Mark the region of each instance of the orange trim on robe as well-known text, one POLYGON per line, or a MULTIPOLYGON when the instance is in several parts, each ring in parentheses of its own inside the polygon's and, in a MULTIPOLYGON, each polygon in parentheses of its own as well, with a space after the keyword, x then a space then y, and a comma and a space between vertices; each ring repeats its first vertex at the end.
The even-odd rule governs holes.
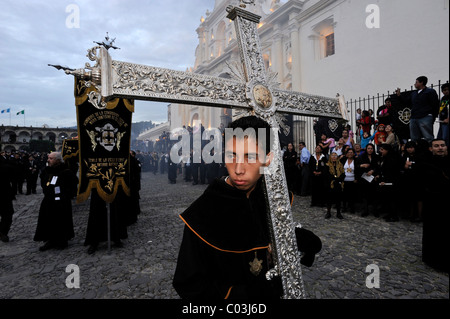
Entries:
POLYGON ((181 215, 178 216, 183 220, 183 221, 195 235, 199 237, 200 239, 213 248, 220 251, 232 253, 246 253, 252 251, 264 249, 268 249, 269 247, 269 245, 266 246, 253 248, 245 251, 237 251, 225 250, 217 247, 211 244, 201 237, 189 224, 185 221, 181 215))
POLYGON ((228 299, 229 296, 233 287, 234 286, 231 286, 228 291, 227 294, 224 299, 228 299))

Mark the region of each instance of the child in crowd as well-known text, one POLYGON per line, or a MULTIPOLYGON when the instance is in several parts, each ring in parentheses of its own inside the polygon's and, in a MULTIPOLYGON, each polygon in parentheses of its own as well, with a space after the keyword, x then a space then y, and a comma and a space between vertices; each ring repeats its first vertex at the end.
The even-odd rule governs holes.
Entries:
POLYGON ((367 132, 363 132, 362 128, 361 130, 361 134, 362 134, 360 145, 361 143, 361 149, 364 150, 366 149, 367 145, 373 141, 377 132, 376 129, 372 136, 367 132))
POLYGON ((370 113, 366 110, 365 109, 362 113, 361 123, 363 131, 364 132, 366 132, 370 134, 371 129, 372 125, 371 116, 370 118, 370 113))
POLYGON ((383 124, 379 124, 377 129, 377 133, 375 134, 374 141, 377 147, 377 153, 382 144, 386 143, 387 133, 385 130, 385 125, 383 124))
POLYGON ((322 147, 323 149, 323 153, 327 155, 328 154, 332 152, 336 145, 335 141, 334 139, 330 137, 329 139, 326 135, 327 134, 322 134, 321 137, 321 142, 319 143, 322 147))
POLYGON ((358 108, 356 111, 356 124, 359 125, 361 121, 362 117, 362 112, 361 108, 358 108))

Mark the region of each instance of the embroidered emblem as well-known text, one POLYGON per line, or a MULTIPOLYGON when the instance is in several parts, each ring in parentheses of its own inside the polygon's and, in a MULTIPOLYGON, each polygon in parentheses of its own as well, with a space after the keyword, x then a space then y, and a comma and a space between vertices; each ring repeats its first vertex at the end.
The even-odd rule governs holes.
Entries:
POLYGON ((328 121, 328 126, 331 131, 334 132, 338 127, 339 126, 336 120, 333 119, 328 121))
POLYGON ((107 151, 112 151, 115 146, 116 146, 117 138, 116 133, 117 135, 118 129, 116 128, 111 124, 109 122, 102 127, 98 127, 94 128, 100 133, 100 136, 96 138, 100 145, 104 147, 107 151))
POLYGON ((262 266, 262 260, 258 260, 256 250, 255 252, 255 257, 253 261, 251 262, 249 262, 250 267, 250 271, 253 275, 258 276, 263 267, 262 266))
POLYGON ((411 110, 409 108, 405 108, 405 109, 399 111, 398 114, 399 115, 398 117, 401 122, 407 125, 410 123, 411 114, 411 110))

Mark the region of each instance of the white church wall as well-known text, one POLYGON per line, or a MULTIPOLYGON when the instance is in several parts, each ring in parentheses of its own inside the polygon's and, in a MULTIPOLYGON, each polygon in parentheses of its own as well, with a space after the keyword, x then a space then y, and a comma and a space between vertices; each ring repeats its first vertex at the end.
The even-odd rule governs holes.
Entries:
POLYGON ((440 0, 433 0, 425 2, 418 0, 399 0, 395 1, 385 0, 365 0, 353 1, 337 1, 325 10, 301 23, 300 27, 302 90, 309 93, 329 96, 333 96, 337 93, 343 94, 347 99, 371 94, 391 92, 398 87, 405 89, 410 87, 418 76, 427 75, 430 83, 436 83, 440 80, 446 81, 449 77, 449 10, 448 1, 440 0), (314 41, 312 38, 314 26, 326 19, 332 19, 334 24, 335 40, 335 54, 328 57, 318 58, 314 41), (365 12, 369 4, 376 4, 379 9, 380 24, 378 28, 368 28, 365 21, 373 12, 365 12))

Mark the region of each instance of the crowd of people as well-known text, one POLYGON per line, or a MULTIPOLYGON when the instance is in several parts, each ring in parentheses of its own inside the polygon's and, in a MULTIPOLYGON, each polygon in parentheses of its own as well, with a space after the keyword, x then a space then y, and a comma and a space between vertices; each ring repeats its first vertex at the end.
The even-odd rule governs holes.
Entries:
MULTIPOLYGON (((53 216, 50 212, 66 211, 68 214, 69 228, 73 228, 73 224, 71 227, 71 209, 60 209, 68 203, 71 207, 71 201, 76 194, 77 178, 74 171, 70 169, 68 165, 64 166, 64 174, 68 173, 72 178, 66 179, 66 176, 59 176, 62 160, 61 153, 34 152, 18 151, 12 152, 0 151, 0 166, 1 170, 0 181, 1 185, 0 198, 1 211, 0 232, 0 238, 4 243, 9 241, 8 234, 12 224, 12 217, 14 213, 13 202, 18 196, 36 194, 39 180, 43 191, 44 197, 39 210, 39 217, 35 237, 35 241, 40 241, 51 242, 51 245, 62 247, 66 246, 60 238, 56 239, 54 232, 63 232, 59 226, 66 225, 65 221, 61 223, 61 218, 65 219, 65 213, 57 214, 53 216), (49 201, 50 196, 54 198, 49 201)), ((48 248, 50 243, 46 243, 48 248)))
MULTIPOLYGON (((77 175, 78 165, 69 159, 64 161, 62 154, 58 152, 45 153, 9 152, 1 151, 0 156, 0 205, 1 209, 0 232, 0 239, 4 242, 9 242, 9 232, 11 228, 14 211, 14 201, 18 196, 36 194, 38 180, 42 191, 43 197, 39 207, 35 233, 33 237, 33 241, 45 243, 38 250, 45 251, 51 249, 64 249, 68 247, 68 242, 75 237, 72 210, 72 203, 76 197, 79 180, 77 175), (26 184, 26 192, 23 191, 26 184)), ((111 241, 118 247, 122 246, 121 239, 128 238, 127 227, 137 222, 137 218, 140 213, 139 197, 141 170, 141 166, 135 152, 130 151, 130 167, 129 182, 130 196, 126 196, 123 191, 118 191, 114 201, 108 204, 99 196, 96 189, 92 190, 90 201, 89 215, 84 245, 89 246, 88 253, 92 254, 97 250, 100 243, 108 240, 108 218, 110 222, 109 227, 111 241), (107 216, 107 205, 110 205, 110 217, 107 216)))
POLYGON ((444 84, 441 88, 443 96, 439 102, 436 92, 426 86, 427 77, 419 77, 416 81, 416 90, 411 95, 411 122, 409 126, 409 139, 400 138, 394 130, 392 111, 389 98, 375 113, 361 112, 361 116, 356 119, 358 126, 357 132, 353 132, 348 124, 342 130, 342 135, 336 140, 323 133, 311 154, 306 150, 304 141, 299 144, 297 153, 293 145, 289 144, 283 155, 288 191, 301 196, 311 195, 311 206, 326 207, 325 219, 331 218, 331 208, 336 207, 336 217, 340 219, 345 218, 342 213, 347 210, 352 214, 360 213, 362 217, 372 214, 376 217, 382 217, 388 222, 396 222, 402 219, 423 223, 423 261, 435 268, 448 272, 449 268, 448 257, 442 256, 440 250, 445 249, 448 241, 447 229, 449 225, 447 196, 450 192, 450 164, 448 156, 449 83, 444 84), (437 134, 432 133, 435 120, 439 120, 439 130, 437 134))
MULTIPOLYGON (((394 130, 389 99, 374 113, 358 112, 356 133, 347 124, 341 129, 342 133, 337 139, 320 132, 317 144, 311 152, 303 141, 298 144, 298 152, 291 142, 282 153, 288 189, 292 195, 310 196, 310 205, 326 208, 325 219, 331 218, 334 206, 337 219, 344 219, 344 212, 359 213, 364 217, 372 214, 376 217, 382 217, 388 222, 395 222, 401 219, 408 219, 413 222, 423 222, 424 238, 432 242, 436 233, 448 233, 442 226, 448 226, 448 216, 442 213, 442 205, 449 191, 450 164, 448 160, 448 108, 449 84, 444 84, 441 89, 444 95, 441 101, 437 100, 436 92, 426 87, 427 78, 419 77, 416 81, 416 89, 411 96, 412 102, 410 133, 411 138, 407 140, 398 136, 394 130), (440 125, 438 134, 434 136, 431 126, 437 117, 440 125)), ((20 194, 36 194, 37 181, 39 176, 44 196, 41 206, 34 241, 45 241, 42 251, 52 248, 65 248, 73 235, 71 201, 76 195, 77 173, 65 164, 60 153, 45 154, 20 152, 8 153, 3 150, 0 154, 1 183, 0 200, 1 212, 0 235, 2 241, 7 242, 14 211, 12 201, 20 194), (58 215, 59 210, 67 213, 58 215)), ((169 151, 145 153, 131 151, 130 160, 131 199, 121 193, 110 206, 112 239, 117 246, 121 246, 121 239, 127 238, 126 227, 136 222, 140 211, 139 198, 141 171, 168 174, 169 183, 176 183, 177 177, 193 184, 212 184, 218 178, 228 175, 225 161, 208 163, 193 160, 195 155, 193 150, 179 163, 172 162, 169 151), (124 217, 125 206, 134 208, 124 217)), ((85 244, 89 246, 88 254, 96 251, 100 242, 106 240, 106 204, 93 190, 85 244)), ((431 248, 423 252, 425 259, 431 248)))

